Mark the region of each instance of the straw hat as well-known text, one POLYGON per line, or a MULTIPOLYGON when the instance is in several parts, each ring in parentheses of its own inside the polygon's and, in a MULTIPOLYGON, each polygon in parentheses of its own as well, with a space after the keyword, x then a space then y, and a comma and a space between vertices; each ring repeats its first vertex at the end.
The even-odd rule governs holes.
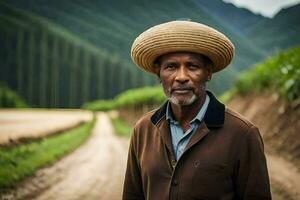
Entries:
POLYGON ((213 72, 220 71, 230 64, 234 54, 234 47, 230 40, 225 35, 210 27, 199 23, 188 21, 173 21, 164 23, 150 28, 138 36, 133 43, 131 50, 131 57, 134 63, 143 69, 151 73, 155 73, 153 67, 154 62, 159 56, 173 52, 191 52, 206 55, 213 63, 213 72))

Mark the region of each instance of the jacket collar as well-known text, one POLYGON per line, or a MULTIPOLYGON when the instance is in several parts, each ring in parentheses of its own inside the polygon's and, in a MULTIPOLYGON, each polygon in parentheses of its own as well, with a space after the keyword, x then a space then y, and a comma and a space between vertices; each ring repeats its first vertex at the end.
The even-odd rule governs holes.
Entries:
MULTIPOLYGON (((205 123, 207 127, 215 128, 220 127, 222 127, 224 123, 225 113, 225 105, 218 101, 214 95, 209 91, 206 91, 210 98, 210 102, 209 104, 203 120, 205 123)), ((166 114, 167 104, 169 102, 166 102, 152 115, 151 120, 154 125, 157 125, 158 122, 164 118, 166 114)))

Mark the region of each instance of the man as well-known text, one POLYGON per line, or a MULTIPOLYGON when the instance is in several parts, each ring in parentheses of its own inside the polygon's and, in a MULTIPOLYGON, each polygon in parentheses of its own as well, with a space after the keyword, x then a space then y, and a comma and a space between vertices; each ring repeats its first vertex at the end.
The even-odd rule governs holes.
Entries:
POLYGON ((205 89, 206 82, 210 80, 213 74, 223 69, 231 62, 234 52, 234 46, 226 36, 212 28, 202 24, 186 21, 173 21, 152 27, 144 32, 134 41, 131 52, 132 59, 140 67, 148 72, 156 74, 160 80, 168 100, 160 109, 145 114, 136 124, 131 139, 124 185, 123 200, 136 199, 161 200, 170 199, 187 200, 191 199, 216 200, 246 199, 256 200, 271 199, 269 181, 262 140, 257 128, 243 117, 227 108, 215 98, 213 94, 205 89))

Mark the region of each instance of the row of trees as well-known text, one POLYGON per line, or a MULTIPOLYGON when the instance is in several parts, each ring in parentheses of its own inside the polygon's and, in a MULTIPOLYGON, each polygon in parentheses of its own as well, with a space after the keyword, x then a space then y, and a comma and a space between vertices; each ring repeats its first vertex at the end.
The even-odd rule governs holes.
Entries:
POLYGON ((0 68, 1 72, 0 79, 26 99, 29 104, 39 107, 78 107, 88 100, 111 98, 120 92, 126 89, 143 85, 149 85, 154 84, 155 80, 146 76, 138 71, 133 69, 128 63, 124 62, 116 55, 110 54, 71 34, 66 30, 39 17, 12 8, 4 4, 0 4, 1 10, 5 14, 0 16, 0 41, 2 45, 0 52, 0 68))

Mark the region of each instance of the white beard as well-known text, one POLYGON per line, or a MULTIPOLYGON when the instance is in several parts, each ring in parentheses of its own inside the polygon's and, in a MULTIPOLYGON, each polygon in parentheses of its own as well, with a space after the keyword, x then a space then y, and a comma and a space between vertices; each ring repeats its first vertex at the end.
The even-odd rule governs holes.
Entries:
MULTIPOLYGON (((170 102, 176 105, 186 106, 191 104, 195 102, 199 97, 194 93, 193 93, 191 97, 184 100, 183 102, 181 101, 171 94, 171 88, 167 88, 169 89, 165 90, 165 93, 167 97, 170 102)), ((206 86, 207 85, 203 84, 200 89, 201 91, 202 89, 205 93, 206 86)))
POLYGON ((186 101, 180 102, 176 97, 172 96, 167 99, 172 103, 176 105, 186 106, 191 104, 195 102, 198 98, 194 93, 191 98, 184 100, 186 101))

